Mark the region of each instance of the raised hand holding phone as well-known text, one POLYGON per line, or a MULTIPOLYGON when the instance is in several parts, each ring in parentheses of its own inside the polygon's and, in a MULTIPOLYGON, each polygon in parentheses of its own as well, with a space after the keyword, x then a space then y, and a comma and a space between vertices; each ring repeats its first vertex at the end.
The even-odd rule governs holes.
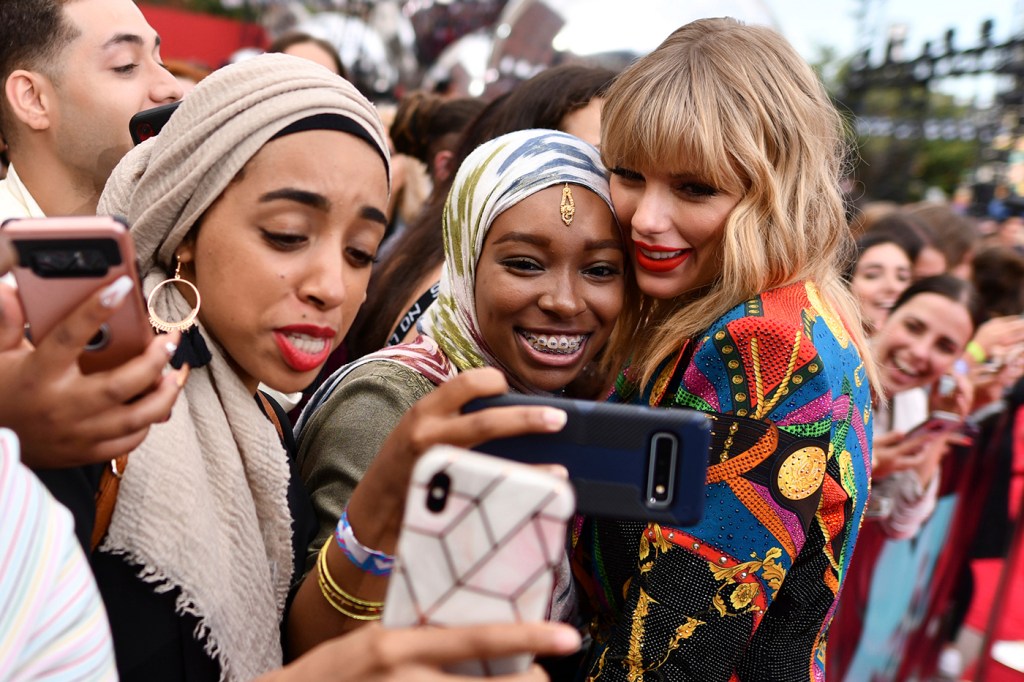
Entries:
MULTIPOLYGON (((446 627, 493 623, 540 622, 546 617, 551 603, 556 570, 564 557, 567 521, 575 509, 574 495, 568 482, 536 468, 450 446, 435 446, 420 459, 413 471, 398 548, 397 563, 388 588, 383 623, 385 627, 432 625, 446 627)), ((464 661, 450 669, 454 672, 484 676, 522 671, 529 667, 529 655, 491 660, 464 661)))
POLYGON ((167 418, 187 375, 187 370, 163 374, 179 338, 177 334, 151 338, 140 354, 115 369, 84 375, 78 361, 83 349, 130 295, 139 295, 134 280, 119 277, 105 286, 98 286, 57 323, 36 347, 23 338, 24 315, 15 290, 0 284, 0 383, 5 389, 0 397, 0 425, 13 429, 22 441, 22 461, 35 468, 60 468, 104 461, 134 449, 143 439, 152 424, 167 418))

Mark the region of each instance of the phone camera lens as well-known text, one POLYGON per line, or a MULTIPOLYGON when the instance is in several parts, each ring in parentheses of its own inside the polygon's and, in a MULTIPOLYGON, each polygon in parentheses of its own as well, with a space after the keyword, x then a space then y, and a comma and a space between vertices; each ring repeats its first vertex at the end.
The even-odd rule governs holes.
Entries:
POLYGON ((646 497, 648 506, 655 508, 665 508, 672 503, 678 444, 677 438, 671 433, 658 433, 651 438, 649 449, 649 457, 647 491, 646 497))
POLYGON ((97 351, 107 346, 110 340, 110 334, 108 324, 103 324, 96 333, 85 346, 85 351, 97 351))
POLYGON ((431 478, 427 488, 426 506, 428 510, 434 513, 439 513, 445 509, 450 488, 451 481, 449 476, 443 472, 439 472, 431 478))

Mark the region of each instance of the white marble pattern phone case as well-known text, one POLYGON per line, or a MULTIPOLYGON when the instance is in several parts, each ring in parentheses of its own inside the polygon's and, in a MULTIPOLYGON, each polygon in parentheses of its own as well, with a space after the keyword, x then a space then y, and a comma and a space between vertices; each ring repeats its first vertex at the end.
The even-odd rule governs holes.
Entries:
MULTIPOLYGON (((422 624, 449 626, 502 622, 543 621, 551 603, 554 573, 565 552, 566 525, 576 506, 570 483, 532 467, 450 446, 437 446, 425 453, 414 469, 397 552, 398 561, 389 585, 383 617, 385 627, 401 627, 422 624)), ((530 663, 529 655, 510 658, 467 662, 450 671, 458 674, 489 676, 526 670, 530 663)))

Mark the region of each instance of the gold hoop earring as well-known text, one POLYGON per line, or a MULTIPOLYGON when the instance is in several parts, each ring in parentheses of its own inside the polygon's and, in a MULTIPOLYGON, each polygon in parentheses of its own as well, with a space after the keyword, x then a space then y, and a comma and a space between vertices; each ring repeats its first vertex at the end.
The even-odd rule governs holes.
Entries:
POLYGON ((150 294, 147 300, 147 307, 149 314, 149 320, 154 329, 165 332, 171 332, 177 330, 184 332, 194 326, 201 304, 201 298, 198 290, 194 284, 180 277, 181 262, 180 258, 176 258, 177 263, 174 277, 163 281, 156 286, 150 294), (181 283, 190 287, 195 294, 196 304, 190 312, 183 320, 176 322, 169 322, 162 319, 154 312, 153 305, 154 297, 165 285, 181 283))
POLYGON ((571 189, 567 182, 563 188, 560 206, 560 213, 563 223, 567 226, 571 225, 573 221, 575 213, 575 204, 571 189))

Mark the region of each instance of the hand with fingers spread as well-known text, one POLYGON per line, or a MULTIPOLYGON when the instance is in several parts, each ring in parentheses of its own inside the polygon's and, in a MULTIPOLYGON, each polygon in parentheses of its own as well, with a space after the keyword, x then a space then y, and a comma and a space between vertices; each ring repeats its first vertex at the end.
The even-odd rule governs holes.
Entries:
MULTIPOLYGON (((363 682, 452 682, 475 679, 443 672, 444 668, 466 660, 498 658, 525 653, 547 656, 563 656, 575 652, 580 646, 580 635, 569 626, 549 623, 523 623, 439 629, 426 627, 422 628, 389 630, 373 624, 342 637, 323 643, 290 665, 261 678, 261 682, 287 682, 291 680, 345 682, 349 680, 363 682)), ((492 678, 504 682, 539 682, 548 678, 538 666, 534 665, 526 672, 492 678)))
POLYGON ((14 290, 0 284, 0 384, 5 388, 0 399, 0 425, 13 429, 22 441, 24 463, 34 468, 59 468, 95 463, 127 453, 142 443, 151 425, 167 419, 187 375, 187 368, 164 375, 164 370, 179 341, 178 334, 155 337, 144 353, 113 370, 86 375, 79 369, 78 356, 97 330, 134 290, 133 282, 124 276, 88 298, 34 348, 22 335, 24 318, 14 290))
MULTIPOLYGON (((382 445, 377 456, 355 489, 347 507, 348 520, 354 533, 364 545, 387 554, 394 554, 404 511, 405 501, 413 467, 420 456, 435 444, 446 444, 469 448, 488 440, 532 433, 556 432, 565 426, 567 417, 564 411, 549 407, 523 406, 494 408, 463 414, 461 410, 472 399, 498 395, 509 390, 504 374, 493 368, 479 368, 462 372, 421 399, 406 413, 382 445)), ((359 627, 365 623, 349 619, 341 619, 323 597, 317 583, 318 568, 314 567, 304 580, 294 600, 288 621, 289 650, 294 655, 305 652, 328 639, 359 627)), ((332 541, 325 559, 331 575, 348 590, 366 600, 383 599, 387 579, 368 574, 346 559, 332 541)))

